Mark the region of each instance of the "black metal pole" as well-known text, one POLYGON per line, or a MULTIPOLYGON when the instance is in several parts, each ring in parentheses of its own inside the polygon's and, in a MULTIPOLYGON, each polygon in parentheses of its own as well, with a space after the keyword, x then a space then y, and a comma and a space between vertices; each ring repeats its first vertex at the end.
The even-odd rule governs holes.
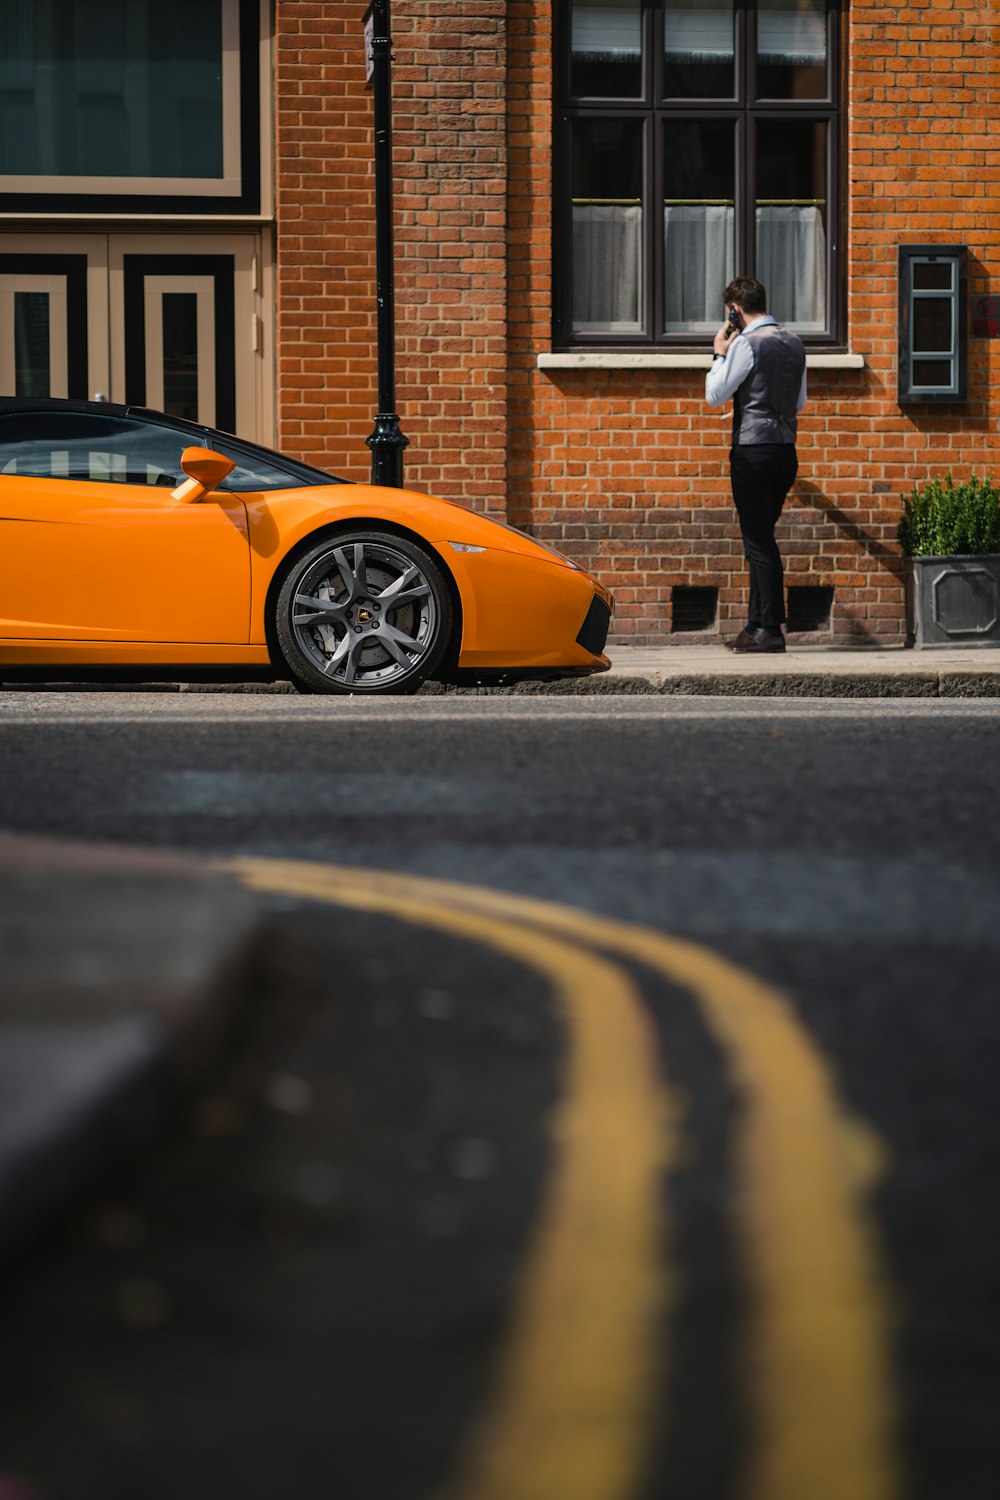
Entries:
POLYGON ((375 183, 378 404, 373 433, 365 440, 372 453, 371 483, 395 487, 403 486, 403 451, 409 440, 402 434, 396 409, 392 175, 391 84, 390 0, 372 0, 372 79, 374 106, 374 161, 375 183))

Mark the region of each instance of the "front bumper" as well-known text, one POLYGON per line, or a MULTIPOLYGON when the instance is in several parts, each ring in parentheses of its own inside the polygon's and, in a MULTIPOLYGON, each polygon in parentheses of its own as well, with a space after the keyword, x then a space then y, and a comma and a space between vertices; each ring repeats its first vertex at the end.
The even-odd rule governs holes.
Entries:
POLYGON ((595 656, 601 656, 604 650, 613 614, 613 600, 602 593, 595 592, 583 623, 576 637, 577 644, 595 656))
POLYGON ((463 615, 461 645, 457 661, 451 663, 452 671, 475 674, 475 680, 549 678, 603 671, 611 666, 603 652, 614 606, 610 592, 588 573, 560 562, 496 550, 473 554, 455 553, 447 559, 460 589, 463 615))

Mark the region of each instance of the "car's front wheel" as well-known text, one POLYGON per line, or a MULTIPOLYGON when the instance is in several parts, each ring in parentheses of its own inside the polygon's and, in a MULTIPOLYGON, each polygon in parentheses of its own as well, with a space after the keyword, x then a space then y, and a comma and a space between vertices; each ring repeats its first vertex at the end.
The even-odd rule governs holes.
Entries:
POLYGON ((414 692, 439 664, 452 634, 453 610, 449 590, 440 567, 428 553, 408 539, 385 533, 361 531, 334 536, 316 546, 294 565, 282 585, 275 604, 274 630, 284 660, 299 685, 313 691, 336 693, 393 694, 414 692))

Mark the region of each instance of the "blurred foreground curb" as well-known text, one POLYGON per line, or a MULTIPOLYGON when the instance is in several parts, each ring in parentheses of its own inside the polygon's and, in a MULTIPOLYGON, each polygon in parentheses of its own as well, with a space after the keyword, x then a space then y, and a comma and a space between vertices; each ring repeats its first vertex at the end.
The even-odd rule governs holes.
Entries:
POLYGON ((124 1158, 165 1126, 182 1091, 209 1070, 250 991, 265 924, 257 901, 232 880, 193 857, 0 834, 0 1256, 24 1245, 36 1230, 81 1196, 117 1158, 124 1158))

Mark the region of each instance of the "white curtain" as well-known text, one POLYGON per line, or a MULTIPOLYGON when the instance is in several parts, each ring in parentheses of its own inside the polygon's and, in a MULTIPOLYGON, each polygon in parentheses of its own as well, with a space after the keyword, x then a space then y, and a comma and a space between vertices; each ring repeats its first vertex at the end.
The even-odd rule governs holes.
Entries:
POLYGON ((757 256, 756 276, 768 290, 768 310, 782 323, 801 331, 821 331, 825 325, 826 295, 826 254, 825 231, 821 212, 818 206, 763 206, 756 209, 757 256))
MULTIPOLYGON (((573 328, 579 332, 629 333, 642 331, 642 209, 632 205, 575 205, 573 211, 573 328)), ((735 273, 734 209, 724 205, 679 205, 664 208, 665 324, 666 332, 711 332, 722 322, 721 292, 735 273)), ((760 206, 756 212, 757 253, 756 276, 767 288, 769 309, 780 322, 804 332, 823 330, 826 319, 826 243, 822 214, 819 206, 760 206)))
MULTIPOLYGON (((770 63, 797 64, 822 64, 826 54, 825 0, 808 0, 804 9, 785 3, 761 4, 758 13, 758 53, 761 59, 770 63)), ((674 60, 688 59, 701 62, 730 61, 734 54, 734 32, 732 4, 717 1, 707 6, 697 1, 694 5, 667 4, 664 17, 665 52, 674 60)))
POLYGON ((667 5, 664 17, 664 42, 666 55, 675 60, 687 59, 699 62, 730 62, 734 55, 734 24, 732 3, 717 3, 707 6, 698 4, 693 8, 685 8, 679 5, 667 5))
POLYGON ((642 285, 642 208, 637 205, 573 205, 573 326, 575 331, 621 333, 641 331, 642 285))
POLYGON ((641 16, 638 0, 580 0, 576 0, 572 13, 572 51, 575 56, 606 60, 625 60, 639 57, 641 49, 641 16))
POLYGON ((734 208, 726 205, 677 205, 664 208, 665 324, 666 332, 714 332, 723 318, 721 292, 735 273, 734 208))
POLYGON ((758 54, 762 60, 773 63, 818 64, 824 61, 826 53, 826 9, 824 0, 811 0, 804 9, 784 4, 761 4, 758 14, 758 54))

